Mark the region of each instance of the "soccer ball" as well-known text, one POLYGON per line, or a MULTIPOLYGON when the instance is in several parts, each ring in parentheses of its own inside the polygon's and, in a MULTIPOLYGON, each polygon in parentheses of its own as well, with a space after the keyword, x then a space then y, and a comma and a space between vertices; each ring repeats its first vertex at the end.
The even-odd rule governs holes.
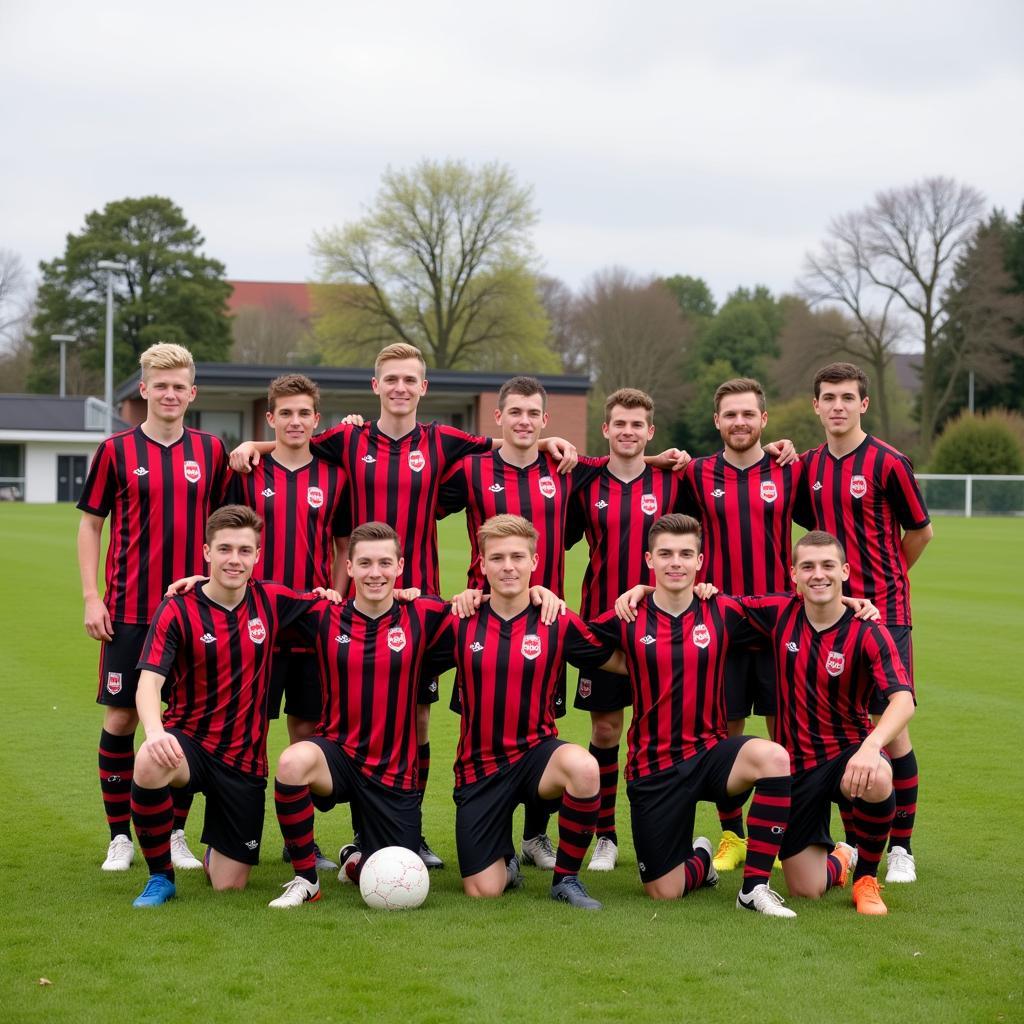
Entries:
POLYGON ((419 907, 426 899, 429 889, 429 873, 421 858, 414 852, 403 847, 393 846, 377 850, 363 862, 359 882, 361 895, 368 906, 375 909, 404 910, 419 907))

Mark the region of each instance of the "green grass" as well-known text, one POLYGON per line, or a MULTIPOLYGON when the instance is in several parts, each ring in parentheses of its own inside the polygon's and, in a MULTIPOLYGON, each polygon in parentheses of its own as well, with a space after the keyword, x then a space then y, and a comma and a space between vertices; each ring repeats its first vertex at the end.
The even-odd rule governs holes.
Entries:
MULTIPOLYGON (((922 880, 914 886, 887 888, 888 919, 858 919, 846 891, 816 903, 793 901, 800 917, 791 922, 762 919, 732 909, 739 875, 677 903, 655 906, 640 893, 623 794, 619 817, 623 855, 617 872, 587 882, 607 909, 589 916, 549 902, 546 876, 529 871, 526 890, 491 904, 474 904, 461 895, 455 861, 450 768, 458 723, 441 702, 432 723, 433 771, 425 809, 426 832, 450 866, 434 876, 427 905, 411 915, 369 912, 352 889, 327 878, 320 904, 281 914, 265 907, 291 873, 277 858, 277 827, 269 804, 264 859, 244 893, 216 897, 195 874, 179 873, 179 898, 161 911, 139 912, 129 906, 146 879, 141 858, 127 874, 106 876, 97 869, 106 843, 94 761, 100 714, 94 705, 96 645, 83 635, 74 544, 76 514, 68 507, 0 506, 4 577, 2 687, 6 709, 0 757, 1 1018, 5 1021, 327 1021, 732 1021, 1006 1021, 1022 1019, 1021 878, 1015 859, 1024 821, 1020 767, 1024 526, 1018 521, 941 519, 935 540, 913 575, 919 712, 912 728, 921 761, 922 791, 915 845, 922 880)), ((462 586, 466 552, 463 521, 441 524, 446 589, 462 586)), ((349 836, 348 812, 320 817, 317 832, 331 851, 349 836)), ((586 742, 587 717, 571 711, 562 735, 586 742)), ((583 557, 579 547, 570 556, 570 594, 577 595, 583 557)), ((717 837, 713 808, 701 809, 697 829, 717 837)), ((201 797, 188 828, 195 847, 201 826, 201 797)), ((283 723, 271 730, 272 755, 282 747, 283 723)))

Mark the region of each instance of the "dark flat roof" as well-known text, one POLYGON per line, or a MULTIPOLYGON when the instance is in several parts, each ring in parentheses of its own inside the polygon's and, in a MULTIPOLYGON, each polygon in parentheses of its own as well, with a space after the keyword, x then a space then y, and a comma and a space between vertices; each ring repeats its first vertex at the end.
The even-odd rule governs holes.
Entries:
MULTIPOLYGON (((62 398, 58 396, 35 394, 0 394, 0 429, 11 430, 102 432, 86 428, 86 396, 70 396, 62 398)), ((113 419, 114 431, 126 429, 128 424, 115 415, 113 419)))
MULTIPOLYGON (((277 376, 288 373, 301 373, 313 378, 323 391, 365 389, 373 375, 373 368, 279 365, 255 365, 200 362, 196 364, 196 384, 205 387, 263 390, 277 376)), ((498 391, 511 374, 444 370, 427 370, 432 391, 475 393, 483 391, 498 391)), ((586 394, 591 388, 591 381, 583 375, 539 375, 538 378, 548 392, 558 394, 586 394)), ((137 396, 139 372, 116 387, 114 398, 118 401, 137 396)))

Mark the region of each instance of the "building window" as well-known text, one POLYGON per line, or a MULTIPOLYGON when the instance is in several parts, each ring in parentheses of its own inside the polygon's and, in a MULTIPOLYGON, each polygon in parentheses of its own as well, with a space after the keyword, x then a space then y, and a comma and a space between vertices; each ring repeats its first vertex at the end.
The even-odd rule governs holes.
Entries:
POLYGON ((23 501, 25 489, 24 472, 24 445, 18 444, 0 444, 0 501, 23 501))
POLYGON ((186 425, 213 434, 221 439, 229 450, 235 447, 243 440, 242 429, 242 413, 238 411, 203 410, 187 412, 185 420, 186 425))

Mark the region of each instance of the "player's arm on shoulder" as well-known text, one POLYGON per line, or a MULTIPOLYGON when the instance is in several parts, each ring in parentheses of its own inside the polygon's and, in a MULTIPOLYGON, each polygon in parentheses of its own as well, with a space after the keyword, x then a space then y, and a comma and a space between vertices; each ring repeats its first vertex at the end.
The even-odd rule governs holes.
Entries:
POLYGON ((644 457, 645 463, 654 467, 676 472, 685 470, 692 460, 688 452, 674 447, 666 449, 657 455, 648 455, 644 457))
POLYGON ((275 446, 276 441, 244 441, 232 450, 229 458, 230 468, 238 473, 251 473, 251 468, 259 463, 263 455, 269 454, 275 446))
POLYGON ((544 625, 550 625, 558 619, 558 617, 566 613, 566 605, 565 601, 549 589, 539 585, 533 585, 529 590, 530 601, 541 608, 541 620, 544 625))
POLYGON ((208 577, 201 575, 195 575, 175 580, 170 584, 165 592, 164 597, 169 597, 184 594, 193 590, 196 585, 208 577))
POLYGON ((929 523, 920 529, 906 530, 903 535, 901 545, 908 572, 916 562, 933 536, 933 526, 929 523))
POLYGON ((93 639, 109 642, 113 637, 113 630, 109 612, 99 594, 98 585, 98 575, 102 534, 104 518, 83 511, 78 531, 77 548, 84 604, 84 624, 87 634, 93 639))
POLYGON ((877 607, 867 598, 849 597, 844 595, 841 600, 844 606, 854 609, 855 618, 868 621, 879 621, 881 614, 877 607))
POLYGON ((636 621, 636 610, 640 602, 655 590, 652 586, 638 584, 618 597, 614 604, 614 610, 619 619, 628 622, 636 621))
POLYGON ((558 460, 558 474, 564 475, 570 472, 578 464, 579 456, 577 448, 566 439, 556 436, 550 436, 539 440, 539 450, 558 460))
POLYGON ((472 617, 483 602, 489 600, 489 596, 481 590, 474 588, 468 588, 453 597, 451 603, 451 613, 458 618, 467 618, 472 617))
POLYGON ((774 457, 778 465, 783 466, 799 460, 799 456, 792 441, 788 439, 781 439, 763 445, 765 451, 774 457))

